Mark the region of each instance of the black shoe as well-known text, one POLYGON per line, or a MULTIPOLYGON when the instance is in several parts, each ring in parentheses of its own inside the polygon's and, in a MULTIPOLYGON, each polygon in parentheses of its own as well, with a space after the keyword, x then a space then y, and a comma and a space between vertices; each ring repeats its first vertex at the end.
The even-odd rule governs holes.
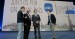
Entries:
POLYGON ((57 38, 52 38, 55 39, 57 38))

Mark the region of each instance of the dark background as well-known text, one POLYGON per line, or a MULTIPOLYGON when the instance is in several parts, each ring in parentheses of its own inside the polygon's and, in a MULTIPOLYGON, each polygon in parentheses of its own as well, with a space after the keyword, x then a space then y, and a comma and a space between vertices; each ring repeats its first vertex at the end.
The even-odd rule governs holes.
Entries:
MULTIPOLYGON (((0 30, 1 32, 2 24, 3 18, 3 14, 4 4, 5 0, 0 0, 0 30)), ((75 3, 74 0, 55 0, 58 1, 66 1, 73 2, 75 6, 75 3)), ((51 1, 56 1, 54 0, 53 0, 51 1)))
POLYGON ((4 4, 4 0, 0 0, 0 29, 1 31, 2 24, 3 12, 4 4))

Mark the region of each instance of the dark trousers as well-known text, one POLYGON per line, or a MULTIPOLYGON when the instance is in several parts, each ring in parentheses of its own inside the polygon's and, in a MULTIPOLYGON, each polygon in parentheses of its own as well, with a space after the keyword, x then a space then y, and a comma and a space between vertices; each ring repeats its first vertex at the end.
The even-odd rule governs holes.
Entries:
POLYGON ((24 39, 28 39, 30 28, 30 26, 26 26, 25 24, 24 29, 24 39))
POLYGON ((36 24, 36 23, 32 26, 34 26, 34 33, 35 39, 37 39, 37 34, 38 32, 38 39, 41 39, 40 30, 40 24, 36 24), (38 30, 39 31, 37 31, 37 30, 38 30))

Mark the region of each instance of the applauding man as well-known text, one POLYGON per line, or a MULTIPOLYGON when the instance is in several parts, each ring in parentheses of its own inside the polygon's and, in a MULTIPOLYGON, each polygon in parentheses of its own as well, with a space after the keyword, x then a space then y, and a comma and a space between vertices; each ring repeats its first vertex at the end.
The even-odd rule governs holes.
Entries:
POLYGON ((26 11, 28 12, 24 14, 24 36, 25 38, 23 39, 28 39, 29 31, 30 31, 31 21, 31 16, 29 12, 31 11, 26 11))

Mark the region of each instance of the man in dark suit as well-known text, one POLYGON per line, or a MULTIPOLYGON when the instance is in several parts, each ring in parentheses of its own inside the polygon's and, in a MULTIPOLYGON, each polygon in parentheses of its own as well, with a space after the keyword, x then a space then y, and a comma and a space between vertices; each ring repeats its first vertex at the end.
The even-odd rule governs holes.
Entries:
POLYGON ((17 39, 23 39, 23 25, 24 27, 23 23, 24 25, 23 18, 23 13, 25 9, 25 7, 23 5, 20 10, 20 12, 19 10, 17 14, 17 18, 18 30, 19 31, 18 34, 17 39))
POLYGON ((34 31, 35 39, 37 39, 37 29, 38 31, 38 38, 41 39, 40 30, 40 19, 41 21, 39 14, 37 14, 37 10, 35 8, 34 11, 34 15, 33 13, 32 18, 34 29, 34 31))
POLYGON ((52 15, 50 9, 48 12, 48 25, 50 25, 50 28, 53 33, 53 39, 56 39, 56 36, 54 28, 55 28, 56 23, 56 19, 53 13, 52 15))
POLYGON ((26 14, 24 14, 24 32, 25 36, 24 34, 25 39, 28 39, 30 29, 31 23, 31 14, 30 16, 29 12, 28 10, 26 14))

